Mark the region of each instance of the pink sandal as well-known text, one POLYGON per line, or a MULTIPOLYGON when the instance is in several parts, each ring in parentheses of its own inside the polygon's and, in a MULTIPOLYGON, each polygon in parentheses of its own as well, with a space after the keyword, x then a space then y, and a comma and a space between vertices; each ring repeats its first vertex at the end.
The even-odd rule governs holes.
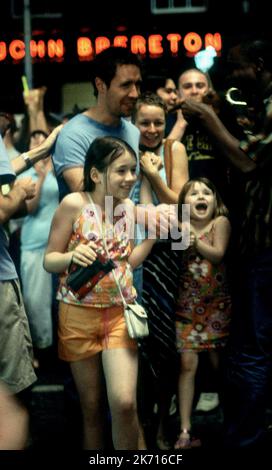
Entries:
POLYGON ((179 437, 174 446, 175 449, 190 449, 191 447, 191 440, 189 431, 186 429, 182 429, 180 433, 179 437))
POLYGON ((186 429, 182 429, 178 439, 175 444, 174 448, 177 449, 189 449, 194 448, 201 447, 202 444, 200 439, 199 438, 195 438, 190 436, 190 431, 186 429))

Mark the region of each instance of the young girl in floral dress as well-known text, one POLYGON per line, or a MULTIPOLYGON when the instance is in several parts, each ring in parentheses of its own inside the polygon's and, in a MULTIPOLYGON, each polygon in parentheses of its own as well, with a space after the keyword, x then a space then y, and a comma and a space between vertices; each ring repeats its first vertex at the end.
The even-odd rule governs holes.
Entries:
POLYGON ((228 338, 231 308, 231 302, 226 277, 226 270, 223 259, 227 249, 231 231, 226 209, 219 194, 213 184, 205 178, 199 178, 194 180, 189 180, 184 186, 179 197, 179 208, 180 214, 182 204, 190 204, 190 247, 183 252, 176 316, 176 326, 177 346, 181 359, 181 366, 179 378, 179 406, 181 426, 180 434, 175 445, 175 449, 184 449, 201 445, 200 440, 191 438, 191 418, 194 394, 195 377, 199 359, 198 354, 207 350, 215 370, 219 365, 219 352, 225 345, 228 338))

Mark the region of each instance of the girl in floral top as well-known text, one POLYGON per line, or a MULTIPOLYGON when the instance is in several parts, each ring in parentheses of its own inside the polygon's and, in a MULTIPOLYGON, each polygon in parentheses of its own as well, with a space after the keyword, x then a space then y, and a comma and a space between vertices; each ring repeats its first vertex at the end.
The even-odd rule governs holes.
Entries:
POLYGON ((120 139, 108 137, 94 139, 87 153, 84 168, 84 191, 70 194, 64 198, 56 212, 53 221, 44 263, 46 270, 62 274, 58 293, 59 307, 59 358, 70 362, 71 370, 79 395, 83 416, 85 449, 103 449, 104 445, 103 435, 102 386, 101 373, 104 373, 111 416, 113 446, 117 449, 137 449, 138 429, 138 422, 136 406, 137 356, 137 346, 135 341, 129 338, 123 314, 123 304, 112 271, 104 276, 91 290, 86 289, 85 295, 80 298, 69 288, 66 282, 69 267, 75 265, 86 267, 102 255, 105 258, 110 257, 115 265, 115 273, 119 281, 125 300, 130 303, 136 298, 136 292, 133 286, 132 269, 141 264, 156 240, 145 240, 134 248, 130 235, 134 233, 133 226, 134 207, 131 201, 127 199, 136 179, 136 156, 131 147, 120 139), (105 251, 104 241, 108 247, 105 251))
POLYGON ((190 205, 190 248, 183 252, 176 316, 176 325, 177 347, 181 357, 181 369, 179 379, 179 404, 181 424, 181 432, 174 448, 183 449, 201 445, 200 440, 191 439, 191 417, 194 394, 194 387, 195 377, 198 365, 198 353, 208 350, 213 367, 218 367, 219 359, 219 350, 225 346, 229 331, 231 302, 227 284, 225 267, 222 261, 227 249, 231 231, 226 209, 214 185, 204 177, 186 182, 179 196, 179 209, 180 215, 183 203, 190 205))

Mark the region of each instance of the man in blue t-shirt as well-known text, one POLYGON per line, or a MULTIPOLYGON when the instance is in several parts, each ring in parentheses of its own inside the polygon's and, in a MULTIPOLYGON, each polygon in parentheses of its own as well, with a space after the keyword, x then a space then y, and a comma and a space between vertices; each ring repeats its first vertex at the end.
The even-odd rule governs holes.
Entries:
POLYGON ((58 181, 61 200, 68 192, 80 190, 83 179, 83 169, 86 153, 91 143, 96 137, 111 136, 120 138, 128 142, 138 155, 139 137, 139 130, 126 118, 130 117, 140 92, 141 78, 141 63, 136 55, 121 47, 111 47, 99 53, 93 62, 92 81, 94 88, 94 93, 97 98, 96 105, 77 115, 66 124, 59 135, 53 155, 53 160, 58 181))

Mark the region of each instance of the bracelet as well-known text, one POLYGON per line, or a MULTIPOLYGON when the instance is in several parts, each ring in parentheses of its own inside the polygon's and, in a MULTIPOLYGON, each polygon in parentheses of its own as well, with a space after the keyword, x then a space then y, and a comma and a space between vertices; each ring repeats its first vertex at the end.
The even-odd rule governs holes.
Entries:
POLYGON ((21 156, 25 163, 27 169, 30 169, 28 168, 32 167, 32 163, 30 159, 28 154, 26 153, 22 153, 21 156))

